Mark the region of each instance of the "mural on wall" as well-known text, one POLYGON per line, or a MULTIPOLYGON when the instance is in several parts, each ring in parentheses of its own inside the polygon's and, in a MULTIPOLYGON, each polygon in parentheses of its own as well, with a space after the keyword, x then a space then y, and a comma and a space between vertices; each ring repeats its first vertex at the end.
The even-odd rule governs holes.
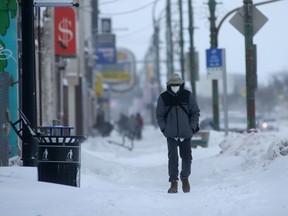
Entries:
POLYGON ((0 26, 0 35, 3 37, 0 37, 0 71, 4 71, 4 70, 8 65, 8 59, 11 58, 17 63, 15 58, 13 56, 12 50, 11 50, 5 46, 7 45, 2 41, 6 39, 4 38, 7 34, 11 23, 10 16, 12 20, 13 19, 16 19, 17 11, 17 4, 16 0, 3 0, 1 1, 0 2, 0 21, 1 19, 0 26))
MULTIPOLYGON (((17 11, 18 5, 17 0, 0 0, 0 62, 0 73, 8 73, 12 83, 12 81, 18 81, 18 69, 17 34, 17 11)), ((9 116, 14 123, 18 117, 18 84, 9 87, 9 96, 8 115, 6 112, 5 115, 9 116)), ((17 135, 11 130, 9 134, 9 140, 8 138, 10 157, 17 155, 18 151, 17 152, 18 140, 17 135)))

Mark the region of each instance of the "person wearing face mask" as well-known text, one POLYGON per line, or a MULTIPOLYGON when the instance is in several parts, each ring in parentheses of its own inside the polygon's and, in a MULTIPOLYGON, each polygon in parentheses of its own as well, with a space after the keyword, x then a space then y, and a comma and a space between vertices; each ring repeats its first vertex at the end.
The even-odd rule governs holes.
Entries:
POLYGON ((188 178, 191 173, 192 156, 191 143, 191 138, 199 129, 199 122, 200 110, 196 101, 191 91, 184 89, 184 82, 178 73, 171 73, 167 82, 167 90, 160 94, 157 101, 156 112, 156 116, 157 122, 161 131, 167 140, 168 154, 168 167, 169 181, 171 185, 167 193, 178 193, 178 187, 179 173, 182 184, 182 189, 184 193, 190 192, 190 186, 188 178), (179 171, 179 164, 178 147, 182 164, 180 174, 179 171))

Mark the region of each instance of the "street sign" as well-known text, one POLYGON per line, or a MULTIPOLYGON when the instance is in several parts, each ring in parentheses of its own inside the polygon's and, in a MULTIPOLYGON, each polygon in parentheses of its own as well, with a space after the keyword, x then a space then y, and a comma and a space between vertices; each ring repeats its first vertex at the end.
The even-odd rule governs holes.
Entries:
POLYGON ((96 47, 96 51, 95 56, 97 65, 98 64, 115 64, 116 62, 116 48, 114 44, 98 44, 96 47))
POLYGON ((222 49, 219 49, 213 48, 211 49, 207 49, 206 52, 206 67, 209 68, 218 68, 222 67, 222 49))
POLYGON ((113 34, 97 34, 95 39, 96 43, 96 48, 95 53, 96 63, 99 64, 115 64, 117 61, 116 50, 115 39, 115 35, 113 34))
POLYGON ((101 21, 101 27, 102 33, 109 33, 109 35, 112 31, 111 19, 109 18, 102 18, 101 21))
POLYGON ((222 79, 223 75, 223 66, 224 68, 223 61, 223 56, 222 49, 212 48, 210 49, 206 49, 206 62, 207 74, 207 78, 212 79, 222 79))
MULTIPOLYGON (((253 36, 259 31, 268 20, 268 18, 260 11, 254 6, 252 7, 253 21, 253 36)), ((245 36, 244 25, 244 9, 242 6, 237 12, 230 20, 229 22, 242 34, 245 36)))
POLYGON ((95 37, 96 44, 112 44, 110 43, 114 44, 116 43, 115 34, 112 34, 105 33, 101 34, 96 34, 95 37))

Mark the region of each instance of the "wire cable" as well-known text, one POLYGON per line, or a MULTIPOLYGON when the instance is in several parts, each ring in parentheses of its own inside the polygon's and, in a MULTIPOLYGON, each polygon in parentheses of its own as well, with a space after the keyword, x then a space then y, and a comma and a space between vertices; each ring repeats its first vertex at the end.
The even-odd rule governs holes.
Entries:
POLYGON ((150 24, 143 27, 144 28, 139 29, 127 34, 123 35, 119 35, 116 37, 124 38, 129 37, 142 32, 145 30, 149 29, 147 28, 152 28, 152 24, 150 24))
POLYGON ((114 13, 102 14, 105 16, 111 16, 124 15, 136 12, 144 9, 150 6, 156 2, 158 0, 153 0, 155 1, 151 2, 148 4, 138 8, 128 11, 116 13, 114 13))

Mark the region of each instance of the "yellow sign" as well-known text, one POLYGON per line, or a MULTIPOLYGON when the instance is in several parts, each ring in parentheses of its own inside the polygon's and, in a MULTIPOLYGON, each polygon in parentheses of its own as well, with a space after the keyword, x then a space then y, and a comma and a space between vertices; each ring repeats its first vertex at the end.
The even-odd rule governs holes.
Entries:
POLYGON ((129 81, 131 78, 131 73, 129 72, 122 71, 118 72, 112 71, 114 72, 108 72, 106 71, 101 73, 104 79, 106 80, 110 80, 125 81, 129 81))
POLYGON ((103 80, 104 83, 108 83, 123 82, 123 83, 130 82, 135 74, 136 67, 135 62, 135 58, 132 52, 126 49, 120 49, 122 48, 118 49, 117 50, 117 63, 112 64, 96 64, 96 70, 100 73, 102 74, 103 80))
POLYGON ((95 84, 94 88, 95 94, 97 97, 101 97, 103 93, 103 76, 99 73, 97 74, 96 75, 95 84))

